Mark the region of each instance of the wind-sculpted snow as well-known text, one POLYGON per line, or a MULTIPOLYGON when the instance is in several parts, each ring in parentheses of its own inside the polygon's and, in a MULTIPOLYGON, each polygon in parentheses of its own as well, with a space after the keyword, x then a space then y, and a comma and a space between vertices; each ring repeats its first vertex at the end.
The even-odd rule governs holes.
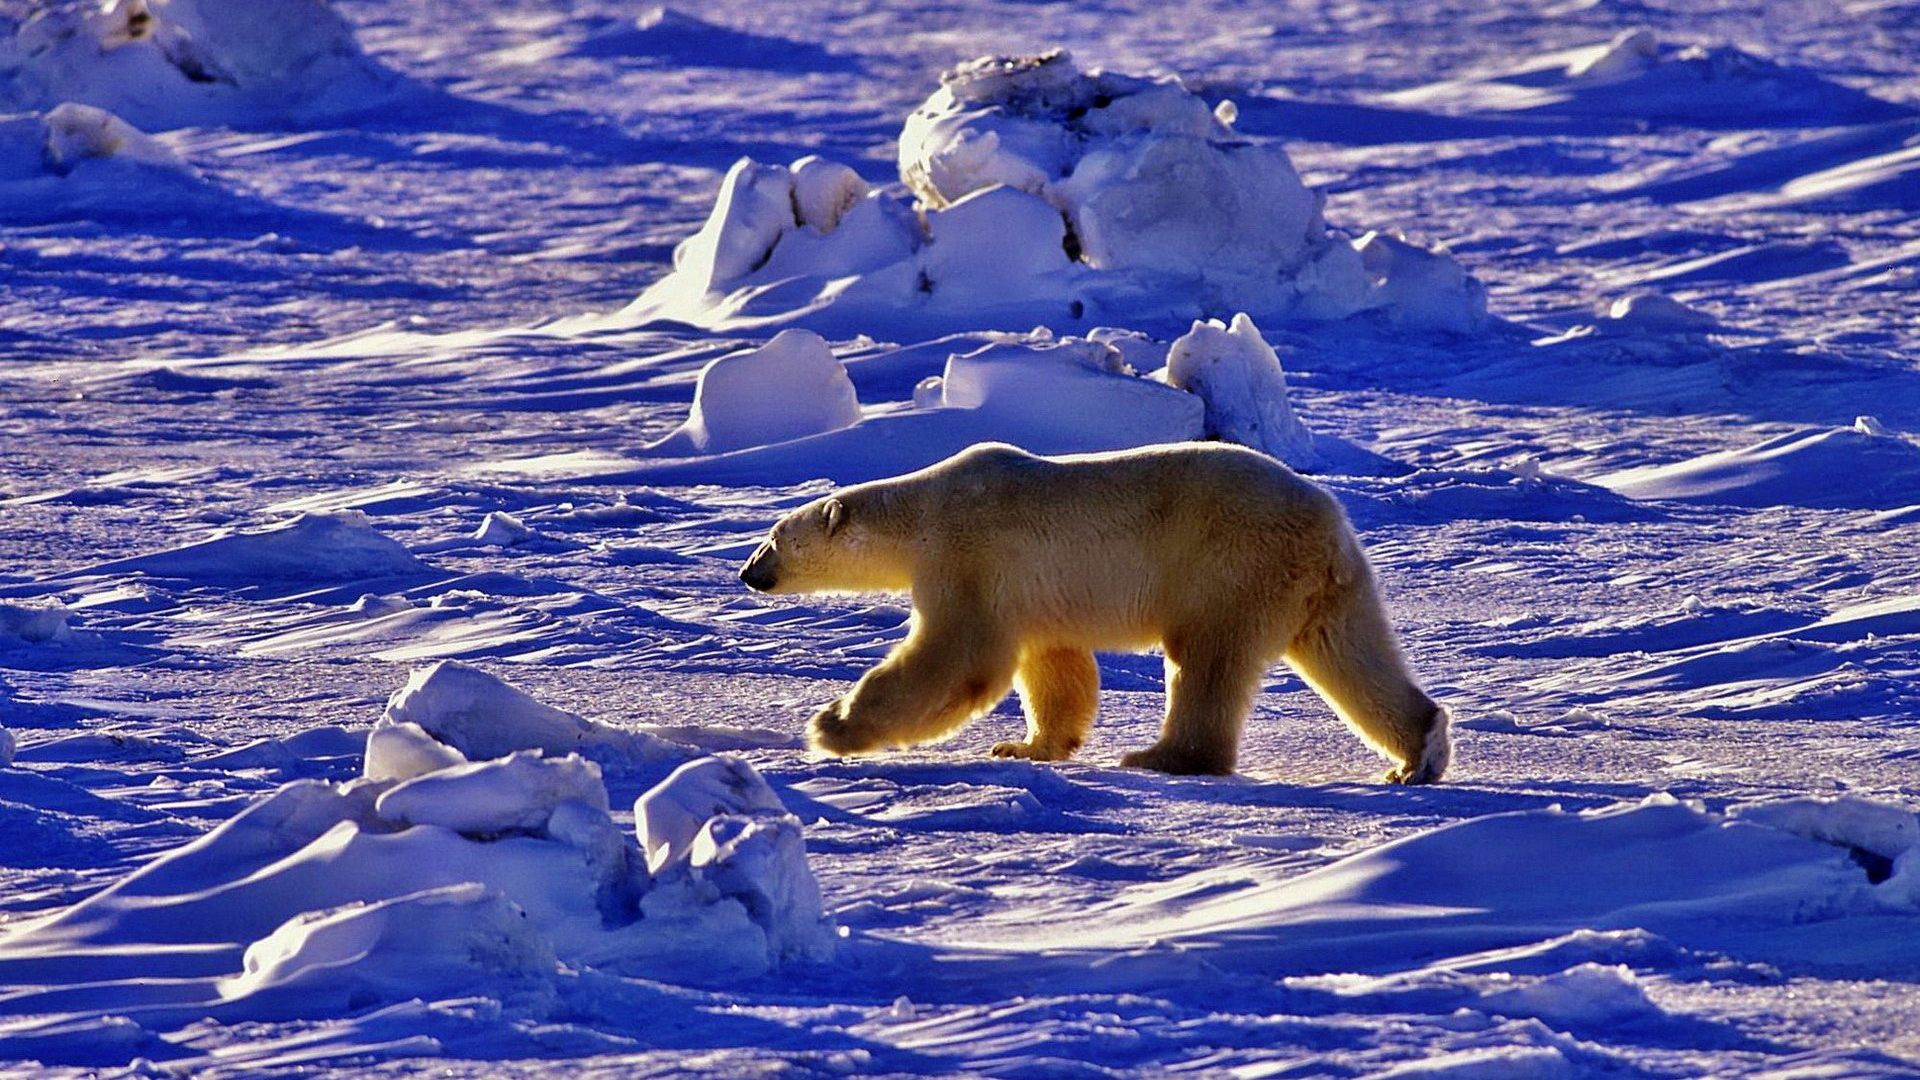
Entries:
POLYGON ((1621 32, 1609 41, 1546 54, 1517 67, 1484 76, 1468 76, 1388 95, 1385 100, 1395 105, 1437 108, 1451 111, 1537 114, 1712 127, 1747 127, 1769 122, 1782 124, 1812 119, 1827 124, 1891 119, 1911 111, 1807 70, 1753 55, 1733 46, 1669 42, 1643 26, 1621 32))
MULTIPOLYGON (((641 840, 671 828, 698 833, 669 851, 642 850, 613 822, 599 767, 579 756, 542 750, 543 729, 507 718, 528 713, 530 701, 496 679, 493 734, 529 747, 470 764, 455 746, 398 753, 381 726, 368 739, 367 777, 338 784, 301 780, 273 792, 198 840, 166 854, 91 897, 0 939, 0 981, 35 989, 10 996, 10 1010, 118 1014, 164 1029, 202 1015, 236 1019, 325 1018, 383 1001, 474 991, 505 994, 511 1008, 538 1014, 550 1007, 566 961, 574 969, 601 968, 706 984, 759 975, 781 961, 830 958, 835 942, 805 855, 800 827, 745 762, 704 759, 671 775, 640 799, 641 840), (704 782, 707 763, 728 770, 753 789, 743 796, 704 782), (669 827, 654 806, 693 815, 669 827)), ((471 688, 463 697, 469 717, 487 710, 471 688)), ((17 1042, 18 1024, 0 1026, 0 1049, 17 1042)), ((414 714, 423 713, 422 688, 413 688, 414 714)))
POLYGON ((1791 432, 1749 447, 1719 452, 1672 464, 1642 467, 1599 478, 1603 485, 1633 498, 1771 506, 1784 505, 1894 509, 1920 503, 1920 445, 1902 434, 1889 431, 1875 419, 1864 416, 1853 427, 1791 432))

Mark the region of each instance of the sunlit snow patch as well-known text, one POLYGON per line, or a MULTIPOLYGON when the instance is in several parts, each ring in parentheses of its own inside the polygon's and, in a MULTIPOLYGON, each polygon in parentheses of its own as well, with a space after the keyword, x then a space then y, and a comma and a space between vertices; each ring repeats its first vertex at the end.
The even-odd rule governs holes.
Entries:
POLYGON ((785 330, 760 348, 720 357, 701 370, 689 418, 678 429, 648 449, 661 454, 720 453, 749 446, 766 445, 842 429, 858 422, 861 414, 854 387, 824 339, 808 330, 785 330))
POLYGON ((322 0, 252 0, 238 4, 212 0, 53 0, 22 16, 0 16, 0 100, 22 108, 46 108, 62 102, 79 102, 109 110, 145 128, 160 128, 334 113, 375 104, 393 91, 397 77, 362 54, 346 21, 322 0))
POLYGON ((845 167, 810 157, 787 167, 742 159, 728 172, 708 223, 675 252, 675 270, 625 309, 620 322, 667 320, 734 329, 803 324, 831 333, 871 332, 907 338, 960 328, 1176 324, 1245 311, 1260 319, 1336 319, 1371 310, 1398 326, 1469 331, 1484 319, 1485 290, 1445 254, 1377 233, 1355 242, 1327 233, 1318 196, 1306 188, 1281 147, 1247 141, 1178 81, 1077 70, 1064 52, 1040 56, 984 58, 945 72, 940 90, 910 116, 899 139, 900 171, 912 201, 869 186, 845 167))

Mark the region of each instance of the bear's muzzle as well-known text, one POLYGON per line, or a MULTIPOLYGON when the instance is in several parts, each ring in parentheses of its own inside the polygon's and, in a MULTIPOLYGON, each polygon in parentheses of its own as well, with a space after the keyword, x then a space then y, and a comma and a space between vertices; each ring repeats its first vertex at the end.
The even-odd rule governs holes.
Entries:
POLYGON ((765 592, 773 588, 777 579, 775 564, 776 560, 770 540, 762 543, 742 568, 739 575, 741 581, 750 588, 756 591, 765 592))

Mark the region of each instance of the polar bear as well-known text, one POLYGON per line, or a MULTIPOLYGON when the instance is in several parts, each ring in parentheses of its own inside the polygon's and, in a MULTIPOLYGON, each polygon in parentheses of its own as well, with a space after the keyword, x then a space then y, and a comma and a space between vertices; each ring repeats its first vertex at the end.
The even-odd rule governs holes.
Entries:
POLYGON ((1152 746, 1126 754, 1120 764, 1180 774, 1228 774, 1235 769, 1241 727, 1271 663, 1286 661, 1368 744, 1393 762, 1387 781, 1412 784, 1437 781, 1450 762, 1449 714, 1421 690, 1402 657, 1367 560, 1341 508, 1329 493, 1262 453, 1220 443, 1186 443, 1107 453, 1042 458, 1006 444, 980 444, 915 473, 850 487, 802 506, 780 519, 739 573, 745 585, 765 593, 910 592, 915 612, 905 641, 808 726, 811 745, 832 754, 852 754, 940 740, 1017 688, 1028 720, 1027 739, 995 746, 996 756, 1063 761, 1083 744, 1097 711, 1096 650, 1164 649, 1169 697, 1161 735, 1152 746))

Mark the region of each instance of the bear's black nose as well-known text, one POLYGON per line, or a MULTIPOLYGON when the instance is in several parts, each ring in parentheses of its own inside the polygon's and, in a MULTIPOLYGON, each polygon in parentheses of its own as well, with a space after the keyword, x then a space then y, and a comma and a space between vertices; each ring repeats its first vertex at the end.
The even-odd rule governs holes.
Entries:
POLYGON ((739 574, 740 580, 751 589, 764 592, 772 588, 776 577, 772 565, 773 561, 768 545, 763 544, 742 568, 739 574))

